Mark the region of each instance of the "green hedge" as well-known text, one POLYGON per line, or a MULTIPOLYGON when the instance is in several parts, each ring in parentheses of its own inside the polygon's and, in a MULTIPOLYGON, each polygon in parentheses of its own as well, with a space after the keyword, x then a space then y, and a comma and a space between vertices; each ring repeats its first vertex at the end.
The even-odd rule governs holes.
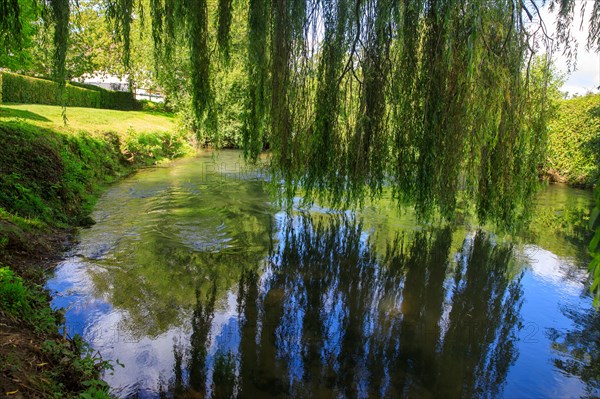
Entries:
POLYGON ((556 116, 549 124, 548 166, 550 174, 567 183, 578 186, 591 187, 600 177, 600 94, 589 95, 561 101, 556 116))
MULTIPOLYGON (((59 96, 58 84, 54 81, 29 77, 21 75, 5 72, 0 73, 0 100, 5 102, 42 104, 53 105, 62 105, 59 96)), ((103 88, 92 89, 80 87, 72 84, 67 84, 64 91, 65 106, 70 106, 96 108, 102 108, 122 110, 131 110, 140 108, 140 104, 135 99, 133 94, 128 92, 119 92, 102 89, 103 88)))
POLYGON ((75 82, 73 81, 69 83, 72 85, 78 87, 95 91, 105 91, 107 90, 101 87, 89 84, 79 82, 75 82))
POLYGON ((141 110, 143 105, 139 101, 135 100, 132 93, 108 90, 97 86, 78 82, 70 82, 70 85, 80 88, 98 92, 100 95, 100 108, 122 109, 134 109, 141 110), (132 107, 132 98, 134 102, 132 107))

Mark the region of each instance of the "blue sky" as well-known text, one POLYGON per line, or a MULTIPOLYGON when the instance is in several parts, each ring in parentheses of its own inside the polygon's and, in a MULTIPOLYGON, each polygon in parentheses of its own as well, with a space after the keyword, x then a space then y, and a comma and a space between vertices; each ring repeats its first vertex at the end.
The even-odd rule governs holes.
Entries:
MULTIPOLYGON (((578 44, 577 69, 568 74, 562 89, 570 94, 584 94, 588 92, 599 93, 597 88, 600 84, 600 53, 593 51, 586 51, 587 38, 589 27, 589 17, 593 5, 593 1, 577 1, 575 13, 573 35, 576 39, 578 44), (579 29, 582 23, 581 12, 581 6, 586 2, 586 13, 583 19, 582 29, 579 29)), ((546 6, 542 10, 542 17, 546 23, 550 34, 554 34, 555 30, 555 16, 549 12, 546 6)), ((566 59, 559 50, 554 53, 555 64, 558 70, 566 74, 568 70, 566 59)))

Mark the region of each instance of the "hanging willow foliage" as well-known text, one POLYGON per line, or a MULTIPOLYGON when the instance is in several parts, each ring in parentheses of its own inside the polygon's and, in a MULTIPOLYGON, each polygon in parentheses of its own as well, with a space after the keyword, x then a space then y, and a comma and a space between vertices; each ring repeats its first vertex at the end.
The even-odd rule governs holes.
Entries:
MULTIPOLYGON (((349 49, 349 38, 347 34, 346 27, 349 22, 348 4, 350 0, 339 0, 324 3, 322 11, 324 22, 324 31, 322 45, 322 53, 318 63, 314 109, 314 119, 309 134, 310 138, 307 142, 306 148, 307 156, 314 161, 306 164, 306 174, 302 182, 309 198, 313 192, 323 192, 326 188, 326 182, 336 180, 337 171, 345 169, 344 159, 337 157, 336 154, 343 150, 344 143, 341 139, 341 121, 338 117, 342 106, 344 92, 337 89, 342 79, 346 54, 349 49)), ((342 199, 338 192, 331 192, 331 197, 336 203, 342 199)), ((338 180, 337 185, 343 183, 338 180)))
MULTIPOLYGON (((246 0, 238 0, 236 7, 247 7, 247 55, 248 91, 243 133, 243 150, 248 160, 256 160, 262 150, 269 150, 273 181, 284 183, 283 200, 289 204, 300 188, 307 204, 316 199, 338 208, 362 202, 367 197, 379 197, 388 186, 399 203, 414 203, 420 216, 429 217, 434 209, 451 218, 460 197, 475 205, 481 221, 491 220, 506 225, 515 222, 527 207, 537 184, 537 168, 543 161, 547 109, 539 90, 533 90, 528 67, 539 36, 524 24, 533 16, 522 0, 246 0)), ((159 45, 179 29, 189 38, 193 103, 198 119, 211 109, 211 65, 220 61, 211 55, 206 0, 151 1, 155 43, 159 45)), ((215 42, 221 54, 228 58, 233 0, 214 0, 217 7, 215 42)), ((565 15, 572 15, 573 9, 565 8, 565 15)))
POLYGON ((299 188, 303 188, 305 199, 327 201, 333 206, 345 206, 361 201, 367 196, 380 196, 385 186, 391 186, 398 202, 415 202, 420 216, 427 216, 436 208, 449 218, 455 210, 461 191, 475 203, 481 220, 513 221, 527 204, 537 180, 536 170, 543 148, 545 125, 539 121, 546 113, 542 106, 530 119, 522 117, 535 105, 526 75, 532 37, 523 24, 523 3, 510 1, 452 1, 448 0, 406 1, 388 0, 282 1, 250 0, 248 16, 248 71, 249 92, 244 145, 248 159, 255 159, 268 143, 275 180, 284 179, 286 200, 291 200, 299 188))
MULTIPOLYGON (((68 45, 69 31, 70 5, 69 0, 28 0, 35 16, 41 14, 46 28, 54 28, 53 43, 55 48, 53 64, 53 72, 54 78, 60 82, 64 82, 66 55, 68 45)), ((21 7, 26 5, 17 0, 0 0, 0 44, 8 48, 13 48, 18 49, 22 41, 22 34, 21 7)))
POLYGON ((232 17, 232 0, 219 0, 218 7, 218 18, 217 39, 221 53, 227 62, 229 60, 230 40, 230 33, 232 17))
POLYGON ((54 33, 53 40, 55 49, 54 56, 54 63, 53 74, 55 79, 60 83, 60 87, 64 86, 65 82, 65 67, 68 44, 69 30, 70 7, 69 0, 49 0, 52 20, 54 27, 54 33))
MULTIPOLYGON (((572 68, 577 52, 577 41, 572 33, 572 29, 579 29, 582 27, 573 24, 574 15, 576 11, 576 4, 581 5, 581 16, 585 16, 586 10, 590 3, 592 8, 589 17, 589 28, 587 42, 587 48, 590 50, 596 50, 600 49, 600 2, 596 1, 587 1, 577 2, 574 0, 549 0, 549 9, 557 14, 556 24, 557 38, 559 44, 562 45, 563 51, 567 56, 567 60, 572 68)), ((535 3, 532 5, 537 7, 535 3)))
MULTIPOLYGON (((120 0, 107 0, 107 9, 119 36, 125 43, 124 62, 129 60, 129 32, 135 13, 143 15, 143 3, 149 6, 157 63, 170 60, 172 50, 184 40, 189 56, 189 75, 177 77, 189 83, 195 119, 209 127, 215 119, 213 76, 229 58, 231 31, 236 23, 247 25, 238 31, 247 31, 247 91, 243 127, 243 147, 247 160, 256 160, 262 151, 269 150, 274 183, 284 181, 283 199, 288 205, 300 189, 307 203, 317 199, 337 208, 360 203, 366 198, 380 196, 388 186, 398 203, 415 203, 419 216, 429 217, 435 209, 450 218, 461 199, 475 205, 480 220, 511 225, 523 214, 536 187, 538 166, 543 163, 547 109, 544 91, 547 80, 531 79, 530 62, 546 31, 544 22, 535 22, 539 15, 538 3, 528 0, 120 0), (248 10, 242 20, 232 17, 232 11, 248 10), (217 50, 223 57, 212 56, 217 50)), ((67 36, 68 0, 49 0, 57 26, 57 72, 64 68, 63 51, 67 36)), ((568 46, 575 0, 550 0, 550 4, 558 11, 558 39, 568 46)), ((600 4, 594 2, 588 46, 597 46, 600 38, 600 4)), ((0 12, 15 16, 14 0, 0 0, 0 12)), ((0 28, 5 35, 9 26, 4 20, 0 28)))
POLYGON ((426 217, 436 208, 446 217, 453 215, 460 193, 465 193, 476 205, 480 219, 506 223, 515 221, 527 206, 537 181, 537 169, 543 149, 546 124, 538 122, 548 112, 536 109, 526 75, 533 38, 523 22, 525 11, 521 1, 461 1, 439 0, 417 1, 371 0, 306 1, 301 17, 294 16, 295 3, 289 0, 272 2, 270 30, 265 22, 264 2, 251 1, 249 14, 249 57, 251 89, 247 123, 249 156, 255 158, 264 139, 257 121, 270 120, 267 140, 272 149, 271 164, 275 177, 285 182, 285 200, 291 200, 299 188, 304 189, 305 199, 327 201, 333 206, 348 206, 369 196, 378 197, 388 184, 400 203, 407 201, 416 204, 419 215, 426 217), (270 68, 264 68, 266 35, 271 37, 270 68), (252 92, 271 97, 270 109, 255 101, 252 92), (307 118, 291 112, 299 109, 309 110, 307 118), (539 115, 523 118, 533 108, 539 115), (301 23, 303 28, 290 32, 296 23, 301 23))
POLYGON ((208 13, 206 0, 186 1, 187 9, 185 10, 187 31, 189 43, 192 71, 191 69, 191 81, 193 89, 192 94, 192 104, 197 116, 202 116, 209 107, 212 100, 212 96, 210 76, 210 55, 208 45, 208 13))
POLYGON ((263 147, 263 138, 265 138, 267 105, 267 83, 269 79, 267 52, 267 38, 269 34, 270 15, 269 10, 270 2, 266 0, 249 0, 248 21, 248 88, 247 108, 243 131, 243 144, 245 156, 250 159, 256 159, 263 147))
MULTIPOLYGON (((189 50, 190 64, 190 71, 188 78, 190 82, 192 98, 191 104, 198 124, 205 122, 211 127, 211 105, 213 97, 212 86, 210 76, 212 51, 209 47, 210 38, 209 29, 209 16, 207 0, 149 0, 150 16, 152 23, 152 35, 154 43, 155 63, 172 61, 172 50, 179 45, 178 40, 183 37, 189 50)), ((119 37, 124 43, 126 65, 130 56, 129 51, 130 29, 135 8, 141 16, 144 12, 144 2, 140 0, 137 4, 132 0, 108 0, 107 9, 107 15, 114 23, 115 29, 119 37)), ((223 38, 227 38, 229 34, 229 24, 231 17, 231 8, 230 4, 223 11, 222 21, 225 25, 222 32, 223 38)), ((223 41, 223 47, 228 45, 223 41)))
POLYGON ((134 4, 134 0, 107 0, 107 15, 114 23, 114 30, 118 38, 123 44, 124 49, 123 60, 124 67, 129 67, 130 59, 130 39, 131 25, 133 21, 134 4))
POLYGON ((0 0, 0 44, 8 48, 12 44, 20 45, 22 32, 22 26, 20 16, 21 14, 19 2, 18 0, 0 0))

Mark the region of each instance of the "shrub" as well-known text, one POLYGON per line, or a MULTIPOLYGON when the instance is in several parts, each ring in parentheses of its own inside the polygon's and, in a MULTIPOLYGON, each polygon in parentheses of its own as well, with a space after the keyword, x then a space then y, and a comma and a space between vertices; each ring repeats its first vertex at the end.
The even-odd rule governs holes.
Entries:
POLYGON ((163 102, 155 102, 148 100, 137 100, 140 104, 143 111, 160 113, 165 114, 173 114, 173 109, 167 103, 163 102))
POLYGON ((148 165, 154 164, 165 158, 177 158, 187 154, 192 150, 185 135, 166 132, 140 133, 129 131, 122 144, 121 150, 130 162, 137 164, 148 165))
POLYGON ((548 165, 552 174, 558 175, 559 178, 570 184, 585 187, 591 187, 600 177, 600 95, 589 95, 561 101, 556 117, 550 122, 549 131, 548 165))
POLYGON ((16 316, 24 310, 25 310, 28 305, 28 292, 21 279, 15 276, 11 270, 6 267, 0 267, 0 307, 11 315, 16 316))
POLYGON ((20 75, 4 72, 2 81, 4 102, 49 104, 51 105, 59 103, 57 85, 53 82, 40 79, 31 78, 20 75))
POLYGON ((38 332, 49 332, 54 330, 57 325, 57 319, 51 308, 47 305, 48 301, 47 296, 40 286, 27 287, 21 277, 17 276, 7 267, 0 266, 0 308, 8 314, 14 317, 19 317, 30 325, 38 332))

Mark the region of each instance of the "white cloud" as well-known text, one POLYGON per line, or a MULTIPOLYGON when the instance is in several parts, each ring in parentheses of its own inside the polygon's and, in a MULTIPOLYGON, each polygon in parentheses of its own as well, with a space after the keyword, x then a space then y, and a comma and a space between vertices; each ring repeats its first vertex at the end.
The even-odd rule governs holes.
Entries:
MULTIPOLYGON (((587 51, 586 46, 589 29, 589 18, 592 7, 592 2, 587 2, 586 9, 582 25, 581 8, 585 1, 577 0, 574 16, 572 33, 577 42, 577 49, 576 70, 568 74, 562 89, 570 94, 584 94, 588 92, 599 93, 598 87, 600 84, 600 54, 596 51, 587 51)), ((546 5, 541 11, 542 17, 546 24, 548 29, 548 33, 553 36, 556 30, 556 15, 550 12, 546 5)), ((562 53, 562 49, 554 53, 555 64, 558 70, 563 73, 567 73, 568 69, 567 59, 562 53)))

